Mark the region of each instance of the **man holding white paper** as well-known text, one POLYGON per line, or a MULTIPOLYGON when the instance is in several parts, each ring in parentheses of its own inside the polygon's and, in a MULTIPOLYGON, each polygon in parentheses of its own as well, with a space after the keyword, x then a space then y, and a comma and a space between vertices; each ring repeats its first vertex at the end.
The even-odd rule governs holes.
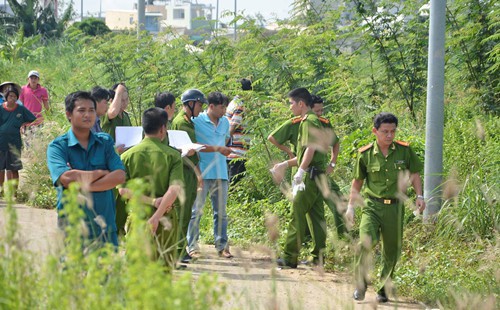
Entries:
MULTIPOLYGON (((185 251, 186 239, 189 222, 191 218, 191 209, 197 196, 197 189, 202 187, 203 182, 200 171, 198 167, 199 159, 199 155, 195 152, 189 152, 183 158, 183 169, 185 188, 184 195, 184 204, 178 210, 179 226, 178 236, 179 240, 178 245, 179 256, 184 263, 188 262, 191 258, 185 251)), ((200 91, 196 89, 188 89, 182 94, 181 99, 183 104, 183 108, 172 121, 170 129, 174 130, 185 131, 191 140, 192 143, 196 143, 195 128, 192 119, 199 115, 206 100, 205 95, 200 91)))
POLYGON ((196 257, 198 249, 199 229, 199 224, 207 194, 210 193, 210 197, 214 214, 214 233, 215 245, 220 257, 229 258, 234 257, 229 251, 227 228, 228 223, 226 211, 228 188, 228 173, 227 169, 226 158, 230 153, 231 149, 225 146, 229 137, 229 123, 228 119, 224 117, 229 100, 225 95, 219 92, 211 92, 208 97, 208 109, 193 120, 195 128, 196 140, 205 146, 200 155, 200 166, 203 178, 203 186, 196 199, 192 212, 188 230, 188 249, 190 257, 196 257))
POLYGON ((146 189, 145 195, 154 198, 150 201, 151 207, 146 209, 149 217, 148 221, 154 235, 154 250, 153 257, 159 259, 169 269, 175 265, 177 237, 177 227, 178 221, 174 206, 174 202, 182 191, 183 185, 182 161, 179 153, 173 148, 162 143, 167 134, 168 115, 164 110, 155 107, 147 109, 142 116, 142 126, 144 130, 145 136, 140 143, 126 151, 120 156, 126 169, 127 180, 139 178, 152 185, 146 189), (155 203, 162 196, 160 204, 155 203))

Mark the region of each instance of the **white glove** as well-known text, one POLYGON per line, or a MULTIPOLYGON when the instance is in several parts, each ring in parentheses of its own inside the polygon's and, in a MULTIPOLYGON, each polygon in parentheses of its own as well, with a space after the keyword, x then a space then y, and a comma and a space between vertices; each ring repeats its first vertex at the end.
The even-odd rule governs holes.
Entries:
POLYGON ((354 224, 354 217, 355 213, 354 206, 350 204, 349 204, 346 211, 345 216, 348 221, 352 224, 354 224))
POLYGON ((296 194, 297 196, 298 191, 302 191, 305 190, 305 184, 302 182, 298 184, 294 182, 296 181, 294 179, 292 182, 292 197, 295 198, 296 194))
POLYGON ((298 184, 296 185, 303 183, 303 178, 306 171, 299 167, 297 172, 296 173, 293 178, 295 184, 298 184))

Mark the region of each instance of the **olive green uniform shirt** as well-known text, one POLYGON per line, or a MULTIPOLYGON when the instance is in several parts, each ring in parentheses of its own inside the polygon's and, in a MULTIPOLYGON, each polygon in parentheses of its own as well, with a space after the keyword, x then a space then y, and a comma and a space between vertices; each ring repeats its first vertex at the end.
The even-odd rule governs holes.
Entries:
MULTIPOLYGON (((181 110, 172 121, 171 125, 171 129, 174 130, 179 130, 187 132, 188 135, 193 143, 196 143, 196 140, 194 124, 191 119, 187 116, 184 110, 181 110)), ((197 165, 199 161, 199 157, 198 153, 195 153, 194 155, 187 157, 195 166, 197 165)))
POLYGON ((109 134, 113 139, 116 143, 116 136, 115 134, 117 125, 118 126, 132 126, 129 114, 128 113, 124 111, 122 115, 122 117, 117 116, 114 118, 110 120, 108 117, 107 113, 103 116, 101 118, 101 125, 102 131, 109 134))
POLYGON ((290 149, 294 154, 296 153, 299 130, 301 120, 301 116, 297 116, 293 118, 286 121, 277 128, 270 134, 279 144, 283 144, 289 142, 291 145, 290 149))
POLYGON ((407 143, 401 142, 393 142, 389 149, 387 157, 382 154, 376 142, 360 149, 354 169, 354 178, 358 180, 365 180, 364 194, 368 196, 378 198, 395 198, 398 190, 398 174, 408 169, 410 173, 420 172, 422 168, 422 163, 414 151, 409 146, 401 145, 407 143))
POLYGON ((126 169, 127 180, 137 178, 143 178, 150 186, 145 194, 154 197, 159 197, 163 196, 171 185, 184 182, 183 175, 181 155, 177 150, 165 145, 158 139, 145 137, 140 143, 126 151, 121 156, 122 161, 126 169))
MULTIPOLYGON (((297 146, 297 162, 299 166, 302 162, 303 157, 306 150, 309 144, 319 143, 318 139, 314 132, 314 128, 318 134, 323 127, 322 123, 316 115, 310 110, 304 117, 300 125, 297 146)), ((325 162, 328 160, 327 153, 315 151, 309 167, 315 167, 321 170, 325 169, 325 162)))

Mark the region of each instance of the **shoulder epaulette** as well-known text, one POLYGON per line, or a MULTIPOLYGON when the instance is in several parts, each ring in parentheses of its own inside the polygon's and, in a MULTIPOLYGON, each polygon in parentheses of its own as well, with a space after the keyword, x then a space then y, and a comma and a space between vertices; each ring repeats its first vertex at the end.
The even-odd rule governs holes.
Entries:
POLYGON ((294 124, 298 123, 302 121, 302 117, 301 116, 297 116, 291 119, 292 124, 294 124))
POLYGON ((394 142, 402 146, 408 147, 410 144, 410 143, 402 141, 396 140, 394 142))
POLYGON ((305 114, 304 117, 303 116, 301 120, 303 121, 307 119, 309 114, 305 114))
POLYGON ((331 122, 328 120, 328 119, 321 116, 317 118, 323 123, 328 124, 331 122))
POLYGON ((371 143, 358 149, 359 152, 362 153, 366 151, 372 147, 373 145, 373 143, 371 143))

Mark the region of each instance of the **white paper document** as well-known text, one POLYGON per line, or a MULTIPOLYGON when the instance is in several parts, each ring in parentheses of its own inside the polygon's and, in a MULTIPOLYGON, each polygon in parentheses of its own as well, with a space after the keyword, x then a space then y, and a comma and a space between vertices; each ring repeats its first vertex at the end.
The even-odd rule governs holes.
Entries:
POLYGON ((115 133, 116 141, 116 145, 124 144, 125 148, 129 148, 137 144, 142 141, 143 135, 143 130, 141 126, 117 126, 115 133))
POLYGON ((169 145, 177 149, 181 150, 181 157, 185 157, 189 150, 193 149, 197 151, 197 152, 204 148, 204 145, 195 143, 192 142, 187 132, 179 130, 168 130, 169 145))

